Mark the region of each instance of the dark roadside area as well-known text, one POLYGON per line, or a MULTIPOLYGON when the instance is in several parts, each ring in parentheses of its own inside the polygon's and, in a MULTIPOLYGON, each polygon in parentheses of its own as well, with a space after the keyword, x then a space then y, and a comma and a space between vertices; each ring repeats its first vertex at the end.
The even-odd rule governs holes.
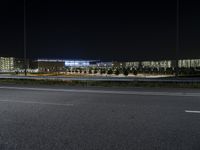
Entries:
POLYGON ((168 78, 162 78, 150 80, 143 80, 123 81, 111 81, 107 80, 107 81, 86 80, 64 80, 66 81, 60 80, 39 79, 0 79, 0 85, 2 86, 6 85, 7 86, 21 86, 42 87, 52 87, 58 88, 56 87, 67 88, 102 88, 103 86, 104 90, 106 88, 111 89, 109 88, 120 89, 145 88, 149 89, 153 88, 154 89, 164 88, 175 89, 180 89, 184 88, 189 89, 200 89, 200 77, 191 78, 189 77, 180 77, 178 78, 172 77, 168 78))

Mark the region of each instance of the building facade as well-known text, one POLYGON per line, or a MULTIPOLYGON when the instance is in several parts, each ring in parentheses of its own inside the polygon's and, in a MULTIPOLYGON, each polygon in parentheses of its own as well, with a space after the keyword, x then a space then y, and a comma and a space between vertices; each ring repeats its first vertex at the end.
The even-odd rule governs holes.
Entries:
POLYGON ((62 72, 66 71, 66 68, 77 68, 88 67, 95 66, 96 65, 98 61, 94 60, 69 60, 53 59, 40 59, 36 60, 39 72, 62 72))
POLYGON ((12 57, 0 57, 0 71, 3 72, 9 72, 14 70, 15 63, 14 62, 14 58, 12 57))
MULTIPOLYGON (((51 59, 39 59, 37 60, 27 60, 27 68, 29 72, 59 72, 63 72, 70 68, 91 68, 89 67, 96 68, 129 68, 143 70, 152 70, 150 71, 157 70, 165 70, 163 71, 169 70, 173 70, 175 67, 175 61, 173 60, 148 61, 140 61, 120 62, 116 61, 110 62, 102 62, 98 60, 71 60, 51 59)), ((24 70, 24 63, 23 59, 20 59, 12 57, 0 57, 0 72, 12 72, 16 71, 23 72, 24 70)), ((188 69, 194 68, 192 69, 200 70, 200 59, 183 59, 178 61, 178 64, 179 68, 188 69)))
MULTIPOLYGON (((126 62, 126 63, 125 67, 142 68, 165 68, 163 69, 171 68, 175 68, 175 61, 173 60, 162 60, 160 61, 142 61, 138 62, 140 61, 132 62, 126 62)), ((182 59, 184 60, 179 60, 178 63, 178 67, 181 68, 200 68, 200 59, 182 59)))

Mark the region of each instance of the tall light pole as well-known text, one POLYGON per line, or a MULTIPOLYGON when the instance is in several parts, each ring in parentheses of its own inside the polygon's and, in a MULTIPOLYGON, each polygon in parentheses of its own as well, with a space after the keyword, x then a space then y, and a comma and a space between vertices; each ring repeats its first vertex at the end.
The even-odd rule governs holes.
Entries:
POLYGON ((180 0, 177 0, 177 18, 176 19, 177 21, 176 26, 177 24, 177 28, 176 31, 177 29, 176 38, 176 53, 175 68, 175 75, 177 78, 179 73, 179 69, 178 62, 179 58, 180 44, 180 0))
POLYGON ((26 0, 24 0, 24 73, 26 77, 27 75, 27 48, 26 41, 27 43, 26 39, 27 35, 26 34, 26 0))

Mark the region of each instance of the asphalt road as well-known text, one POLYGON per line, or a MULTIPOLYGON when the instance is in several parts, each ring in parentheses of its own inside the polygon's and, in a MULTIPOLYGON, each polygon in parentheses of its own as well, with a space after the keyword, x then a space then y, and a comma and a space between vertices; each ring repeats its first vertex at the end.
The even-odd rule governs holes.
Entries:
POLYGON ((200 150, 200 90, 172 89, 145 89, 141 88, 133 89, 81 89, 83 88, 74 89, 42 87, 38 88, 34 87, 14 87, 0 86, 0 150, 200 150))

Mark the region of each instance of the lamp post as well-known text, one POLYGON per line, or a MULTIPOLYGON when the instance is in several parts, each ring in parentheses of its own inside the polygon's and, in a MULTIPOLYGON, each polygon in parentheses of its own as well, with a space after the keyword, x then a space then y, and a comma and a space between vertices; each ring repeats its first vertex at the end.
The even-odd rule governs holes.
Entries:
POLYGON ((27 51, 26 38, 26 0, 24 0, 24 73, 26 77, 27 75, 27 51))
POLYGON ((177 21, 177 24, 176 22, 177 27, 176 40, 176 53, 175 68, 175 76, 178 77, 179 71, 178 61, 179 59, 178 60, 179 56, 180 44, 180 0, 177 0, 177 19, 176 17, 177 21))

